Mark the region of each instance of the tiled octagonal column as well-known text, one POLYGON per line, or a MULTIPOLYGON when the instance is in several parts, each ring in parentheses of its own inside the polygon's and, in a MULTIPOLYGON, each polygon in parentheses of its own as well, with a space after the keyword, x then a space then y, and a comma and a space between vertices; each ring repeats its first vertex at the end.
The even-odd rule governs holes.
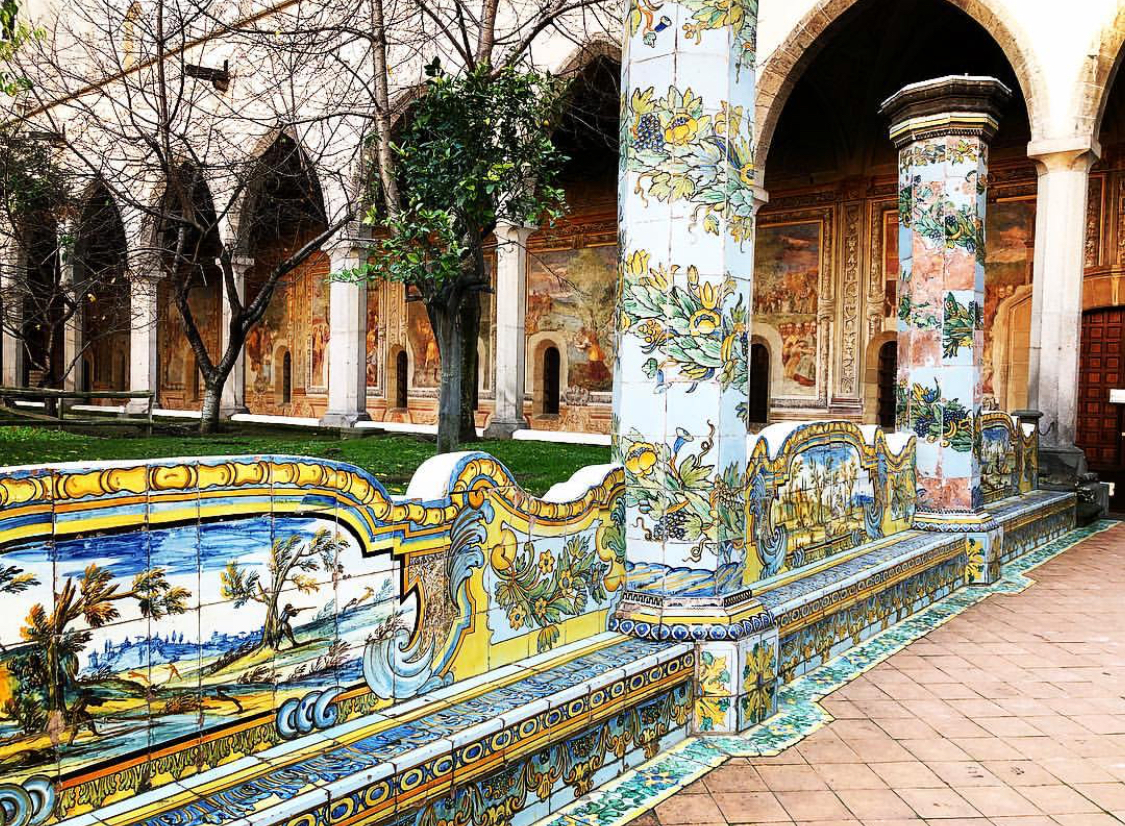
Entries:
POLYGON ((745 473, 748 406, 747 359, 752 299, 754 223, 761 192, 755 187, 752 151, 756 4, 724 0, 634 1, 627 9, 624 32, 619 197, 620 251, 613 435, 616 459, 625 467, 625 518, 628 588, 613 624, 622 631, 655 638, 709 640, 698 692, 716 699, 699 728, 730 731, 737 723, 741 680, 750 638, 769 622, 749 597, 744 579, 746 555, 743 478, 745 473))
POLYGON ((916 525, 927 529, 981 533, 970 543, 972 551, 982 553, 982 578, 990 579, 990 546, 999 541, 995 524, 984 510, 980 481, 981 366, 983 351, 984 257, 988 143, 997 129, 1000 107, 1012 94, 1006 86, 990 77, 951 76, 909 85, 884 102, 882 111, 891 121, 890 135, 899 151, 899 257, 900 261, 897 402, 897 427, 917 434, 917 474, 922 491, 916 525))

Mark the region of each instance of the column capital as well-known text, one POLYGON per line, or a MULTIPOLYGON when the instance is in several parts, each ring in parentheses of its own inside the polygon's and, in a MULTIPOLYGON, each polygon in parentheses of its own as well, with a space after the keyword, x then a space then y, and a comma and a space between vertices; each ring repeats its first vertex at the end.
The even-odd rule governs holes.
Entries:
POLYGON ((244 276, 247 270, 255 264, 255 260, 253 257, 244 255, 236 255, 231 257, 231 264, 236 276, 244 276))
POLYGON ((537 225, 524 224, 515 222, 505 219, 498 219, 494 233, 498 241, 508 242, 509 243, 513 242, 525 244, 530 235, 539 229, 537 225))
POLYGON ((995 78, 984 76, 951 75, 907 85, 883 102, 879 110, 890 122, 890 136, 896 147, 900 149, 913 142, 929 138, 960 135, 982 138, 987 141, 994 136, 999 124, 1000 108, 1012 95, 1011 89, 995 78))
POLYGON ((1052 139, 1038 139, 1030 141, 1027 148, 1028 158, 1036 162, 1040 174, 1057 171, 1078 171, 1087 172, 1100 159, 1102 151, 1100 143, 1092 137, 1072 137, 1052 139))

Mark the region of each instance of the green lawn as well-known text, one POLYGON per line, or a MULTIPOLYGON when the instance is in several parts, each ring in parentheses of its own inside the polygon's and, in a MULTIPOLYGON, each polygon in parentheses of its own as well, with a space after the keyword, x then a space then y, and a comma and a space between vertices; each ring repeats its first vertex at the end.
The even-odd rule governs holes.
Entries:
MULTIPOLYGON (((0 427, 0 466, 62 462, 246 454, 287 454, 316 457, 348 462, 368 470, 393 493, 403 493, 415 469, 435 452, 434 442, 400 433, 344 440, 329 436, 257 429, 243 433, 234 432, 213 436, 98 437, 30 427, 0 427)), ((609 462, 609 447, 518 441, 480 441, 467 447, 497 456, 528 491, 539 495, 556 482, 567 480, 579 467, 609 462)))

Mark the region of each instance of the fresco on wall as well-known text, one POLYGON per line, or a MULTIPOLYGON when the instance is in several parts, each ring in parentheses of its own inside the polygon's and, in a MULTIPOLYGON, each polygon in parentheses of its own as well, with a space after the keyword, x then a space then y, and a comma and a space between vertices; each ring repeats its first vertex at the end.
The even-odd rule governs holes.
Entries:
MULTIPOLYGON (((327 361, 329 332, 329 258, 322 253, 317 253, 280 283, 261 320, 247 335, 245 355, 246 403, 252 412, 296 416, 314 416, 316 412, 307 399, 307 394, 325 394, 327 386, 327 361), (290 357, 290 403, 284 403, 283 382, 283 365, 286 352, 290 357)), ((247 277, 247 292, 252 296, 257 288, 252 277, 258 272, 256 266, 247 277)))
POLYGON ((612 392, 612 368, 614 358, 613 321, 617 275, 616 270, 617 246, 600 246, 571 250, 561 250, 532 253, 529 257, 526 326, 527 336, 549 332, 567 348, 568 374, 563 385, 591 392, 612 392))
POLYGON ((822 250, 822 229, 820 220, 803 222, 760 226, 756 240, 754 298, 754 324, 768 325, 776 331, 781 341, 781 379, 770 390, 774 397, 816 397, 818 337, 817 309, 822 250))
POLYGON ((999 397, 1006 389, 999 386, 994 359, 994 349, 1002 337, 1009 334, 1007 318, 999 319, 997 313, 1000 303, 1011 297, 1020 286, 1032 284, 1032 278, 1035 217, 1035 199, 1020 199, 999 201, 990 205, 986 217, 985 299, 984 306, 984 352, 982 368, 982 391, 987 396, 999 397))
MULTIPOLYGON (((196 391, 200 384, 196 378, 194 354, 182 330, 182 325, 169 288, 162 285, 158 288, 158 351, 161 404, 191 408, 198 401, 196 391)), ((190 292, 189 303, 209 353, 218 353, 221 318, 220 298, 216 287, 195 289, 190 292)))
POLYGON ((380 304, 381 283, 369 283, 367 290, 366 331, 366 383, 368 391, 380 385, 379 378, 379 336, 381 331, 380 304))
MULTIPOLYGON (((437 389, 440 384, 441 367, 440 350, 431 328, 424 303, 419 300, 406 300, 406 332, 412 368, 410 387, 418 389, 437 389)), ((493 371, 492 348, 493 337, 492 312, 492 294, 482 293, 480 297, 481 305, 480 328, 479 370, 482 377, 490 377, 493 371)), ((486 269, 491 280, 494 255, 485 255, 486 269)), ((484 388, 491 387, 491 381, 485 378, 484 388)))

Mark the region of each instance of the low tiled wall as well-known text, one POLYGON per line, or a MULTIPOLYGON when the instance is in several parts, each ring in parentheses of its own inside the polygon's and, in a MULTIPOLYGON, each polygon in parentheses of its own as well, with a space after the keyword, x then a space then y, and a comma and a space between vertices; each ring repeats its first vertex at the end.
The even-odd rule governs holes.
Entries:
POLYGON ((89 811, 377 711, 391 704, 605 631, 624 573, 620 470, 607 466, 586 469, 542 498, 528 496, 497 461, 481 453, 438 457, 419 468, 406 497, 391 497, 377 480, 347 464, 284 455, 0 470, 0 587, 6 606, 0 636, 0 786, 36 818, 48 792, 58 816, 89 811))

